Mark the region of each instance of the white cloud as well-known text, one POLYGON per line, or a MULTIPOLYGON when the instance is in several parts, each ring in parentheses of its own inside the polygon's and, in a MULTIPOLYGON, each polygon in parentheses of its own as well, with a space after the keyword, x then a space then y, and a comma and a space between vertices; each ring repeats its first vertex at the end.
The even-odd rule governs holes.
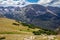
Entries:
POLYGON ((52 2, 54 3, 49 6, 53 6, 60 7, 60 0, 55 1, 57 2, 52 2))
POLYGON ((40 0, 36 3, 31 3, 24 0, 15 1, 11 0, 7 0, 7 1, 0 0, 0 5, 9 6, 18 6, 23 7, 30 4, 38 4, 46 6, 60 6, 60 0, 40 0), (50 3, 53 1, 53 3, 51 5, 50 3))
POLYGON ((41 0, 37 3, 40 4, 46 4, 52 1, 53 0, 41 0))

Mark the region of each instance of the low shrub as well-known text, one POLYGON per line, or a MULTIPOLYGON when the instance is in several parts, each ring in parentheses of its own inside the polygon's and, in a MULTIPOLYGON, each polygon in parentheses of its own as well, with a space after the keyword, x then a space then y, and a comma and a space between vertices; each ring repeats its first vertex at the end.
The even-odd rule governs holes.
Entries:
POLYGON ((57 32, 56 32, 49 30, 39 30, 37 31, 33 31, 33 34, 36 35, 46 34, 49 35, 57 35, 57 32))

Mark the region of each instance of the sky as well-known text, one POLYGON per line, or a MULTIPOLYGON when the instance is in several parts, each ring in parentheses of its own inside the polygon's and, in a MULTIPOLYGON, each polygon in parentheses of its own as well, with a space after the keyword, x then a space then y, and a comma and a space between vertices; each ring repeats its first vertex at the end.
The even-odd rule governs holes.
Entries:
POLYGON ((0 6, 18 6, 23 7, 30 4, 38 4, 46 6, 50 5, 48 6, 60 6, 60 0, 0 0, 0 6))
POLYGON ((35 3, 39 1, 40 0, 25 0, 32 3, 35 3))

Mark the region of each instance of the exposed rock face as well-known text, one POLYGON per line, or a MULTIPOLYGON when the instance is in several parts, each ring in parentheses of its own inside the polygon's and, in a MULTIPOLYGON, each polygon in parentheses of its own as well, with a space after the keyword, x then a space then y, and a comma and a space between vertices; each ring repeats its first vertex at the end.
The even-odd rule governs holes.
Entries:
POLYGON ((49 30, 54 30, 58 28, 59 28, 60 24, 60 8, 56 7, 50 7, 52 6, 45 7, 41 5, 33 4, 32 5, 28 5, 28 6, 22 8, 18 7, 10 7, 12 6, 8 7, 0 7, 0 14, 3 14, 5 17, 17 20, 23 21, 24 22, 33 24, 42 28, 51 29, 49 30))

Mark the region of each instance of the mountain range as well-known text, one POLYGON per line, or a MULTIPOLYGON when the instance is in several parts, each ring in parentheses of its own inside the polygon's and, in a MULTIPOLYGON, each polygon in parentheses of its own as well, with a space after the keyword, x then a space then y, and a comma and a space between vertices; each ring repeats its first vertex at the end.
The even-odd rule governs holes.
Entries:
POLYGON ((30 24, 32 24, 39 27, 52 30, 58 30, 56 29, 60 30, 60 8, 58 7, 47 6, 47 7, 37 4, 31 4, 29 5, 28 5, 24 7, 16 7, 10 6, 6 7, 0 6, 0 17, 4 17, 17 20, 20 21, 30 24))

